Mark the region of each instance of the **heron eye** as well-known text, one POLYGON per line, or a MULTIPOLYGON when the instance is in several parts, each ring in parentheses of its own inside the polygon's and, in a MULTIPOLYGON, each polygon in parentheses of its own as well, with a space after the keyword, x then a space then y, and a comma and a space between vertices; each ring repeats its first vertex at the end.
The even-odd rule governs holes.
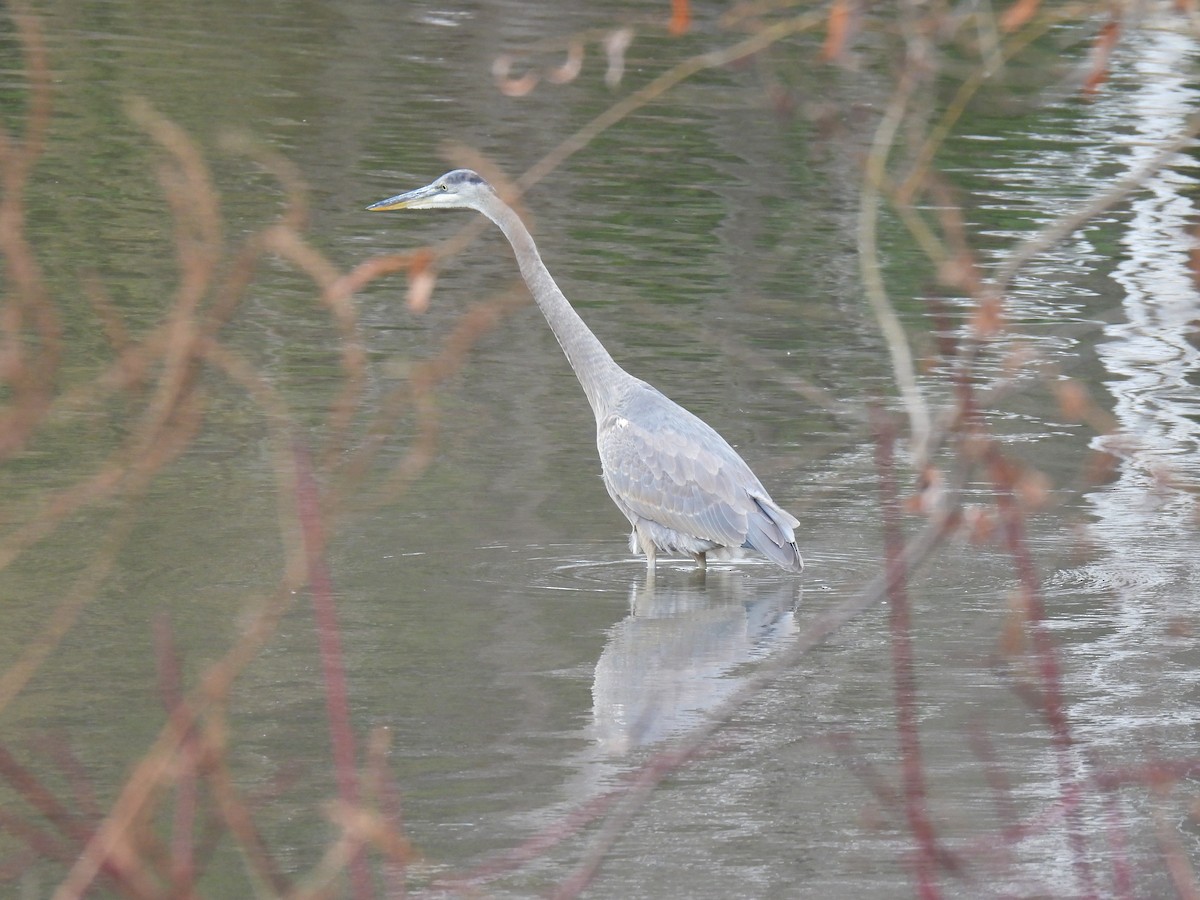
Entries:
POLYGON ((445 191, 448 190, 448 186, 444 183, 439 183, 438 187, 441 191, 445 191))

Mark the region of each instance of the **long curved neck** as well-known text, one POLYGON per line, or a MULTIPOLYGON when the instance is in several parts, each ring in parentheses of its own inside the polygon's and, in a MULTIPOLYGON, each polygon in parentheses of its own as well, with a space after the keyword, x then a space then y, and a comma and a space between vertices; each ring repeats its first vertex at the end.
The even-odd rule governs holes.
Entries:
POLYGON ((510 242, 522 274, 531 293, 556 337, 585 392, 598 421, 611 409, 619 391, 631 378, 615 361, 569 303, 544 265, 533 239, 517 213, 500 199, 494 196, 479 210, 499 227, 510 242))

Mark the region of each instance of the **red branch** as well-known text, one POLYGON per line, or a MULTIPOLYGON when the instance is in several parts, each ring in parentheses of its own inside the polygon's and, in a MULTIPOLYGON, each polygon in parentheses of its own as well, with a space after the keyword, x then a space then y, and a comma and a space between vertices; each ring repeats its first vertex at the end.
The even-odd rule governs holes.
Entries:
MULTIPOLYGON (((334 766, 339 797, 350 809, 358 806, 358 783, 355 745, 349 710, 348 690, 330 573, 324 557, 325 537, 323 532, 319 491, 313 473, 310 454, 303 444, 296 440, 293 445, 296 479, 295 483, 296 505, 303 541, 325 687, 334 766)), ((373 894, 371 875, 361 848, 350 861, 349 870, 354 896, 360 900, 368 900, 373 894)))
MULTIPOLYGON (((195 852, 195 825, 199 790, 196 771, 198 750, 193 725, 180 745, 180 772, 176 780, 176 803, 174 811, 170 847, 170 875, 174 889, 182 896, 194 885, 197 872, 195 852)), ((184 703, 182 668, 180 658, 168 617, 164 613, 154 621, 154 637, 161 699, 169 716, 184 703)))
POLYGON ((1068 842, 1072 853, 1075 870, 1085 897, 1096 897, 1096 889, 1091 870, 1086 858, 1086 842, 1080 816, 1081 785, 1073 770, 1071 751, 1073 743, 1063 701, 1059 660, 1054 644, 1045 627, 1046 611, 1037 571, 1025 535, 1025 520, 1017 498, 1017 469, 1001 453, 994 441, 987 450, 987 462, 1006 547, 1015 567, 1022 594, 1040 685, 1041 711, 1050 729, 1056 756, 1062 801, 1068 817, 1068 842))
POLYGON ((919 736, 917 691, 913 663, 913 648, 911 630, 911 610, 907 589, 907 568, 903 560, 904 540, 899 524, 900 510, 894 463, 895 429, 886 421, 877 431, 876 462, 879 475, 886 566, 894 682, 897 713, 897 729, 902 761, 904 808, 911 830, 917 842, 916 875, 918 895, 929 900, 941 896, 936 879, 938 850, 936 833, 929 816, 919 736))

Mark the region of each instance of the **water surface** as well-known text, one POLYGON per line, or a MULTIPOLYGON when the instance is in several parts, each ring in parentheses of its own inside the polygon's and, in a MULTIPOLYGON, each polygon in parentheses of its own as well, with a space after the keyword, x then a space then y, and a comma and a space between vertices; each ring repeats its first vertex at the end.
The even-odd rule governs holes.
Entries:
MULTIPOLYGON (((711 71, 609 131, 526 197, 547 265, 619 362, 710 422, 741 450, 777 500, 802 520, 803 579, 752 562, 695 573, 684 560, 664 561, 652 582, 625 546, 625 524, 598 479, 591 412, 552 335, 532 306, 505 316, 438 391, 438 458, 404 494, 380 506, 364 486, 329 546, 356 730, 387 727, 407 832, 424 859, 413 879, 460 872, 552 825, 697 723, 824 609, 854 594, 880 566, 878 489, 865 403, 893 397, 884 347, 864 302, 854 255, 857 167, 889 85, 882 73, 789 67, 795 93, 849 111, 831 133, 768 104, 762 68, 711 71), (827 391, 827 408, 792 389, 798 379, 827 391)), ((122 110, 129 93, 140 93, 209 149, 230 235, 247 234, 277 214, 281 193, 246 160, 214 148, 230 128, 290 157, 312 187, 311 239, 339 266, 454 234, 469 213, 364 215, 363 205, 439 175, 446 141, 473 146, 516 175, 614 100, 593 55, 579 81, 511 99, 496 94, 488 72, 496 52, 623 19, 624 7, 587 4, 392 5, 355 2, 276 10, 220 4, 46 6, 45 27, 57 78, 53 139, 30 194, 31 237, 62 296, 80 299, 83 273, 97 273, 135 334, 158 320, 177 275, 151 148, 122 110)), ((1093 766, 1197 756, 1196 596, 1197 294, 1182 235, 1194 220, 1195 167, 1185 158, 1136 197, 1033 263, 1014 285, 1010 330, 986 355, 983 379, 1017 385, 985 414, 1012 453, 1048 473, 1054 500, 1028 523, 1062 669, 1079 777, 1093 766), (1081 380, 1130 441, 1108 438, 1064 415, 1040 381, 1048 367, 1081 380), (1118 454, 1111 480, 1082 477, 1094 449, 1118 454), (1005 368, 1019 347, 1040 364, 1005 368)), ((668 780, 615 849, 590 897, 894 896, 910 882, 908 830, 870 791, 863 766, 898 777, 887 617, 878 609, 856 620, 740 709, 714 750, 668 780)), ((153 482, 118 564, 65 640, 2 719, 15 747, 46 734, 64 735, 106 802, 162 725, 151 640, 156 616, 168 615, 192 677, 237 639, 251 598, 276 585, 280 555, 277 489, 267 433, 253 404, 223 383, 202 433, 188 453, 153 482)), ((1061 826, 1033 832, 995 860, 981 850, 1004 820, 975 735, 985 733, 1022 816, 1052 810, 1060 789, 1047 729, 994 664, 1017 581, 1002 546, 956 543, 912 583, 923 746, 933 814, 949 840, 979 864, 970 881, 945 880, 958 896, 1080 892, 1061 826)), ((968 224, 986 266, 1000 262, 1018 240, 1133 169, 1195 108, 1195 41, 1170 28, 1134 34, 1117 55, 1111 84, 1090 105, 1050 93, 1005 116, 972 111, 941 161, 968 198, 968 224)), ((320 810, 333 793, 323 689, 309 609, 299 602, 238 684, 231 710, 234 770, 243 787, 266 793, 259 824, 287 874, 306 872, 333 832, 320 810)), ((223 338, 263 371, 319 445, 321 423, 340 386, 337 334, 304 278, 270 264, 223 338)), ((468 308, 512 286, 517 273, 503 239, 490 231, 442 269, 430 312, 406 311, 402 276, 375 283, 357 298, 369 356, 368 413, 417 361, 432 358, 468 308)), ((13 659, 102 540, 110 510, 84 512, 5 572, 1 657, 13 659)), ((4 476, 15 509, 95 465, 118 439, 106 415, 61 422, 4 476)), ((923 299, 933 276, 895 224, 885 219, 889 286, 920 353, 933 341, 923 299)), ((1141 896, 1166 890, 1144 791, 1119 799, 1141 896)), ((68 299, 69 381, 86 382, 106 356, 90 306, 68 299)), ((496 888, 522 897, 563 879, 581 852, 578 840, 552 851, 496 888)), ((632 86, 703 44, 636 40, 628 60, 632 86)), ((1081 812, 1101 884, 1114 856, 1101 835, 1109 812, 1092 802, 1081 812)), ((405 418, 389 438, 382 468, 403 458, 417 425, 405 418)), ((1196 860, 1195 822, 1173 811, 1168 826, 1196 860)), ((211 883, 240 884, 239 860, 222 849, 211 883)), ((39 869, 34 896, 58 877, 39 869)))

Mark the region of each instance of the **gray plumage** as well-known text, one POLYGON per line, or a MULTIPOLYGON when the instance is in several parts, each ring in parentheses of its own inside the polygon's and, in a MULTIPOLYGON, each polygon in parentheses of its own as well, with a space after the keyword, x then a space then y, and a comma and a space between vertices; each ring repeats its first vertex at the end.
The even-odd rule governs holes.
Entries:
POLYGON ((708 556, 728 557, 750 547, 785 569, 799 573, 804 567, 793 533, 800 522, 776 504, 742 458, 714 429, 648 384, 624 372, 573 309, 543 264, 535 244, 517 213, 475 172, 461 169, 450 172, 426 186, 370 205, 369 210, 409 208, 471 208, 487 216, 503 231, 512 246, 523 277, 581 383, 595 415, 603 480, 613 500, 632 525, 630 550, 644 553, 652 571, 657 552, 691 554, 702 568, 708 556))

